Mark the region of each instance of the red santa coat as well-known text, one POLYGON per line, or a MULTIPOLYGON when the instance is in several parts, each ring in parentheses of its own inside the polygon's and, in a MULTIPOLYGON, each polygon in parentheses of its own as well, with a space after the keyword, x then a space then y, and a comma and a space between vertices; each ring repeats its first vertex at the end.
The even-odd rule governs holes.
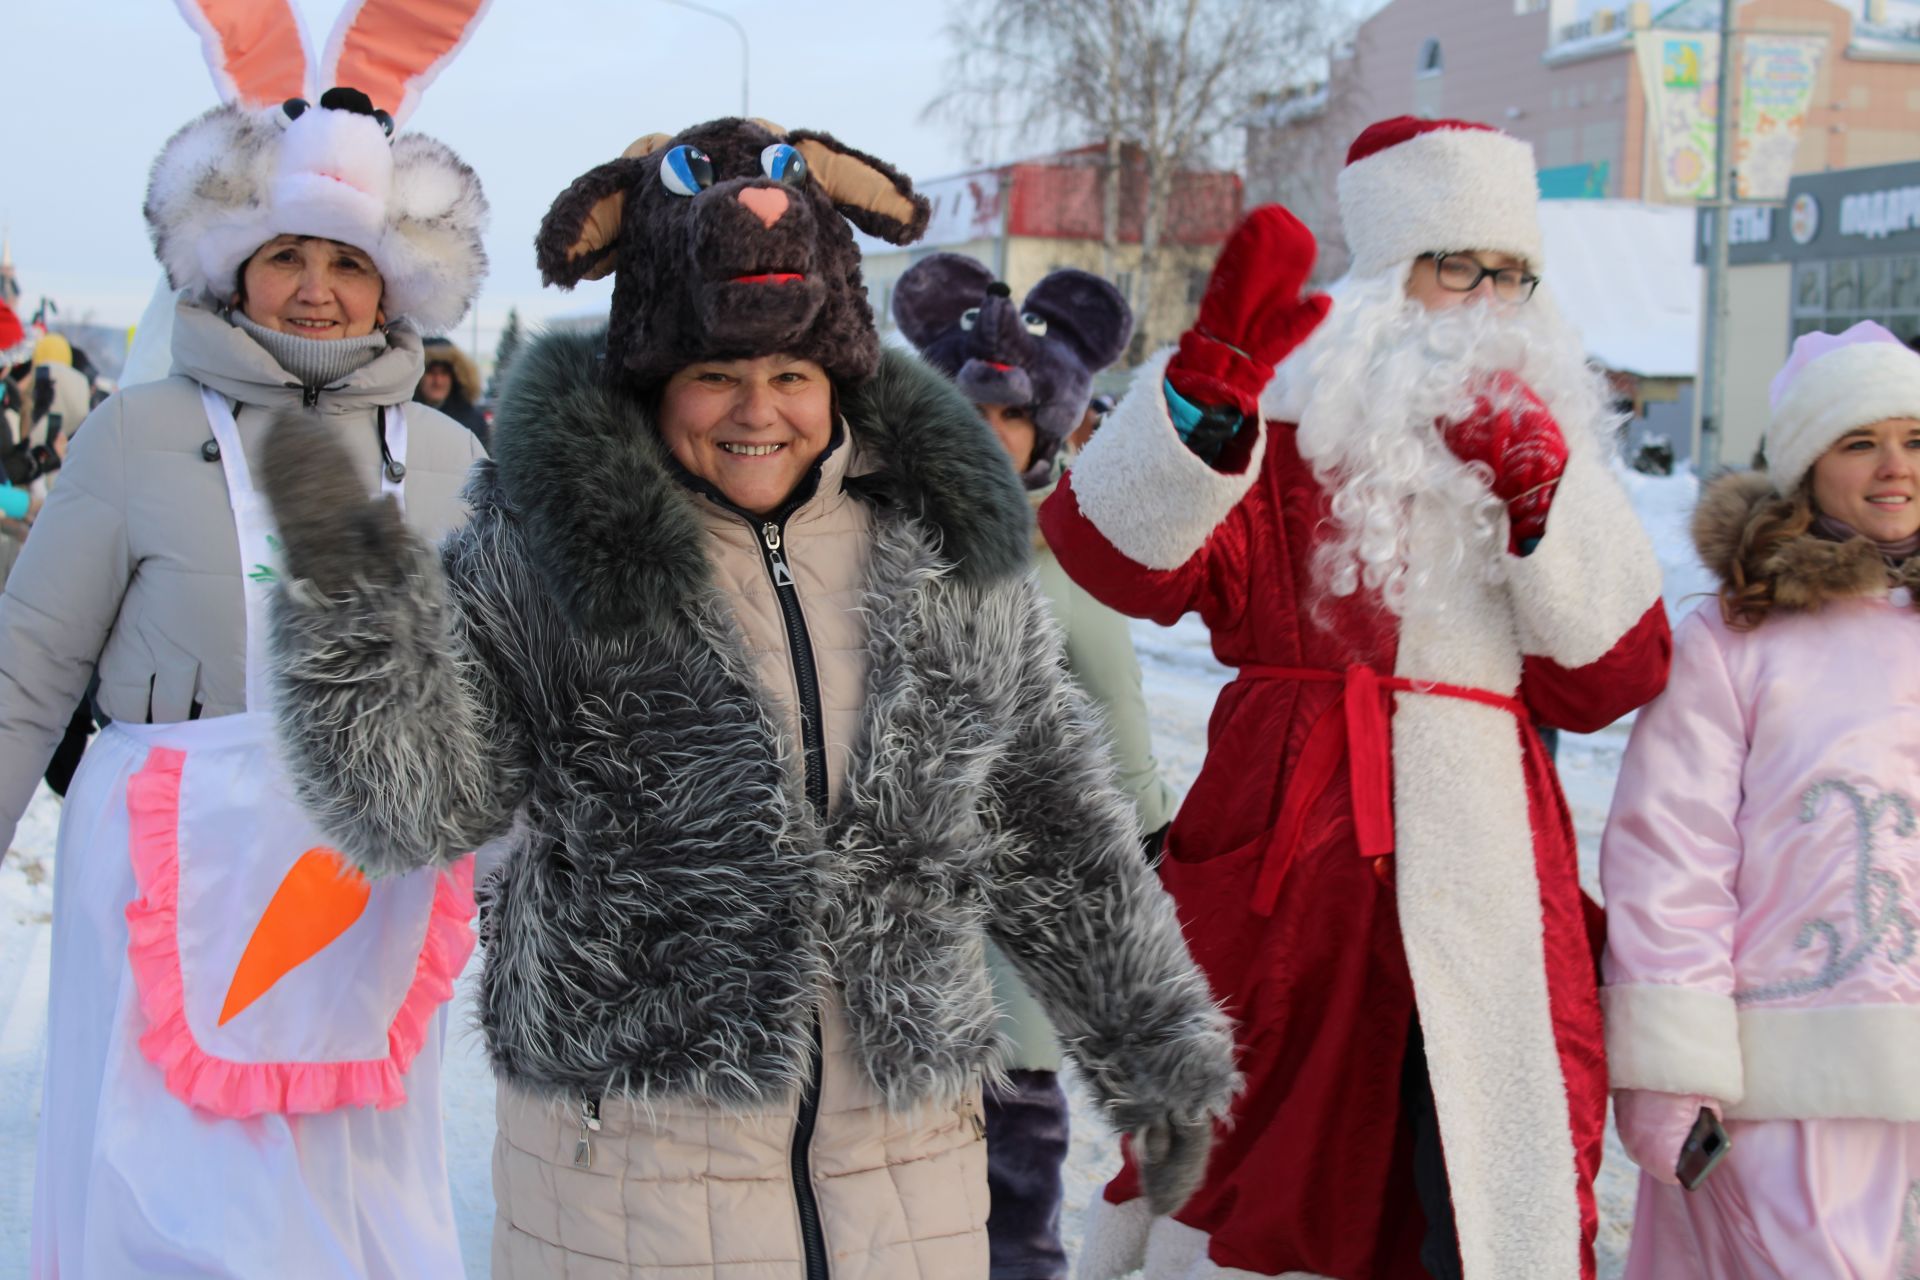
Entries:
MULTIPOLYGON (((1155 361, 1039 514, 1049 545, 1075 579, 1116 610, 1170 624, 1191 609, 1209 624, 1215 655, 1242 674, 1222 691, 1211 719, 1207 760, 1171 830, 1161 877, 1177 904, 1194 955, 1237 1022, 1245 1091, 1217 1141, 1206 1185, 1174 1219, 1151 1222, 1130 1160, 1090 1215, 1081 1280, 1106 1280, 1145 1265, 1147 1277, 1425 1278, 1416 1255, 1425 1224, 1415 1195, 1400 1084, 1409 1031, 1417 1006, 1468 1280, 1566 1280, 1593 1275, 1594 1179, 1601 1157, 1607 1087, 1592 942, 1586 928, 1571 815, 1531 720, 1590 733, 1654 697, 1667 679, 1671 643, 1652 548, 1595 446, 1571 430, 1572 455, 1543 539, 1530 557, 1510 557, 1502 584, 1441 575, 1423 590, 1444 595, 1405 621, 1361 600, 1334 601, 1314 588, 1313 550, 1328 498, 1298 453, 1293 425, 1270 421, 1239 475, 1208 468, 1181 445, 1167 418, 1155 361), (1346 719, 1349 702, 1391 700, 1391 874, 1359 850, 1353 782, 1373 768, 1386 789, 1385 755, 1353 765, 1347 752, 1324 785, 1293 776, 1326 746, 1308 746, 1323 718, 1346 719), (1513 700, 1517 706, 1252 673, 1258 667, 1344 673, 1357 663, 1377 673, 1513 700), (1298 839, 1271 838, 1293 787, 1298 839), (1265 867, 1272 914, 1255 909, 1265 867), (1273 862, 1287 864, 1273 895, 1273 862)), ((1435 518, 1420 498, 1413 513, 1413 568, 1424 553, 1419 529, 1435 518)))

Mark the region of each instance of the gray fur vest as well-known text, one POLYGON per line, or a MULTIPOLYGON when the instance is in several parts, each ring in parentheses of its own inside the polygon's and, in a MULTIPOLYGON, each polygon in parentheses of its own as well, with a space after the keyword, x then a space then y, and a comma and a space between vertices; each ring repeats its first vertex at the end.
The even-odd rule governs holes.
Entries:
POLYGON ((401 568, 326 599, 294 582, 275 606, 282 725, 303 797, 345 853, 375 874, 442 862, 515 828, 517 845, 485 895, 482 1017, 496 1071, 524 1089, 756 1104, 790 1096, 805 1076, 817 1003, 826 983, 839 983, 852 1035, 871 1083, 895 1108, 956 1097, 996 1063, 995 1012, 982 954, 989 935, 1013 958, 1118 1126, 1222 1112, 1232 1082, 1228 1030, 1191 962, 1170 905, 1141 861, 1132 808, 1114 787, 1095 711, 1065 674, 1058 635, 1024 566, 1031 526, 1019 486, 968 404, 919 362, 895 354, 842 405, 857 443, 885 466, 855 484, 875 509, 865 592, 870 641, 861 734, 839 809, 828 823, 805 802, 797 753, 784 741, 708 565, 692 495, 677 481, 641 404, 599 380, 596 337, 552 336, 522 354, 494 431, 497 462, 480 466, 469 491, 475 518, 436 553, 406 538, 385 551, 401 568))

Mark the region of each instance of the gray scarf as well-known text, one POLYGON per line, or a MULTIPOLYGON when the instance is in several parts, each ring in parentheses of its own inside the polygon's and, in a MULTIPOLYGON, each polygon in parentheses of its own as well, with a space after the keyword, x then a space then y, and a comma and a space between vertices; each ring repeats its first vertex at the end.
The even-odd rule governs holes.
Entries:
POLYGON ((289 374, 309 389, 328 387, 343 380, 378 357, 388 346, 386 335, 380 329, 361 337, 334 339, 314 339, 270 329, 256 323, 236 309, 229 314, 233 324, 254 339, 289 374))

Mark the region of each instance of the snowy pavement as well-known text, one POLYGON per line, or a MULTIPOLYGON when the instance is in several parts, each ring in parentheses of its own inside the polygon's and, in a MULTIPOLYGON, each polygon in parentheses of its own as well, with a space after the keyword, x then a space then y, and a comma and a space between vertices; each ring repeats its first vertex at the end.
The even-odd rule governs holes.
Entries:
MULTIPOLYGON (((59 801, 42 788, 0 867, 0 1280, 24 1277, 46 1013, 54 846, 59 801)), ((447 1133, 455 1209, 471 1278, 487 1277, 492 1208, 490 1153, 494 1127, 493 1086, 470 1004, 478 957, 462 980, 446 1062, 447 1133)), ((1184 793, 1204 757, 1207 722, 1215 694, 1228 675, 1210 656, 1205 629, 1192 617, 1169 629, 1135 623, 1158 759, 1171 782, 1184 793)), ((1597 847, 1629 728, 1625 722, 1594 735, 1562 737, 1558 763, 1579 834, 1583 881, 1597 894, 1597 847)), ((1629 491, 1657 546, 1667 577, 1667 600, 1675 617, 1692 607, 1708 584, 1693 558, 1684 528, 1696 491, 1690 476, 1658 481, 1630 475, 1629 491)), ((1118 1164, 1114 1144, 1097 1117, 1076 1094, 1065 1221, 1071 1250, 1077 1248, 1083 1209, 1118 1164)), ((1609 1126, 1607 1158, 1600 1180, 1600 1276, 1619 1276, 1630 1225, 1636 1177, 1609 1126)))

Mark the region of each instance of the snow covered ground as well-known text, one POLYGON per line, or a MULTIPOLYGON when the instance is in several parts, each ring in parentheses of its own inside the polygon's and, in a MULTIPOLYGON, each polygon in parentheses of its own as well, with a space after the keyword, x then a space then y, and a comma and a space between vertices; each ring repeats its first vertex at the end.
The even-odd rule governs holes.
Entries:
MULTIPOLYGON (((24 1275, 46 1011, 54 846, 59 801, 43 789, 28 812, 0 869, 0 1280, 24 1275)), ((492 1207, 490 1151, 493 1134, 493 1087, 470 1004, 477 960, 463 979, 448 1051, 446 1121, 456 1210, 471 1278, 487 1276, 492 1207)), ((1159 760, 1171 781, 1183 791, 1195 777, 1204 754, 1207 720, 1216 692, 1229 674, 1210 657, 1205 629, 1192 617, 1169 629, 1135 623, 1159 760)), ((1711 584, 1694 561, 1685 526, 1698 488, 1691 476, 1657 479, 1628 476, 1632 497, 1660 552, 1670 612, 1676 617, 1691 609, 1711 584)), ((1597 847, 1629 726, 1624 722, 1592 736, 1562 738, 1558 762, 1580 836, 1583 878, 1597 895, 1597 847)), ((1077 1246, 1083 1209, 1118 1163, 1113 1144, 1099 1119, 1076 1098, 1066 1221, 1070 1246, 1077 1246)), ((1601 1277, 1618 1276, 1630 1226, 1635 1176, 1611 1132, 1601 1180, 1601 1277)))

